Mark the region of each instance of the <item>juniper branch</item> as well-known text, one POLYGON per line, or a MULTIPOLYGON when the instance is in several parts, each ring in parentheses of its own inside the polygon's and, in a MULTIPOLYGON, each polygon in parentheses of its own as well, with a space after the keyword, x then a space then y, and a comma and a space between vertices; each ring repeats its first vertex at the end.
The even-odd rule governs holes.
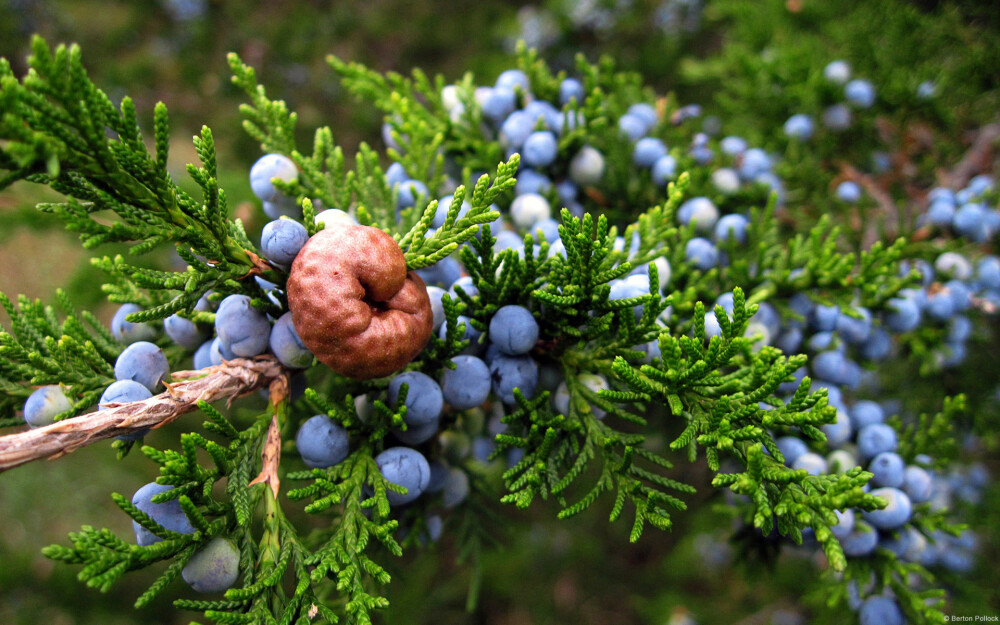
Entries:
POLYGON ((169 384, 166 391, 143 401, 113 405, 104 410, 57 422, 44 427, 6 436, 0 438, 0 472, 37 460, 58 458, 82 447, 102 440, 162 426, 198 408, 198 401, 213 402, 222 399, 232 400, 266 386, 274 380, 287 375, 287 371, 272 357, 261 357, 253 360, 237 359, 202 370, 175 372, 173 376, 184 381, 169 384))

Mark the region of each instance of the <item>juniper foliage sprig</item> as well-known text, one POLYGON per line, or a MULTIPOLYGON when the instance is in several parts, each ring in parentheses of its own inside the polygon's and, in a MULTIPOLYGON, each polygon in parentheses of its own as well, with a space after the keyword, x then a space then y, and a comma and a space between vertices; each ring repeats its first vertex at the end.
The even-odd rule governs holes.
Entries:
POLYGON ((456 531, 456 542, 460 547, 457 562, 471 568, 469 586, 466 601, 466 610, 471 613, 477 606, 483 578, 484 566, 482 559, 485 550, 500 546, 500 539, 504 529, 502 520, 495 510, 487 504, 488 500, 495 496, 495 490, 476 472, 470 470, 470 496, 468 502, 461 509, 456 531))
MULTIPOLYGON (((606 217, 602 215, 595 220, 589 213, 581 219, 572 217, 567 209, 563 209, 563 224, 560 228, 561 239, 566 247, 566 255, 550 257, 543 266, 545 274, 544 285, 532 291, 532 298, 552 311, 544 319, 552 335, 588 343, 600 337, 612 336, 611 327, 636 328, 633 307, 646 304, 640 326, 647 330, 652 328, 653 322, 666 306, 654 295, 610 301, 610 281, 629 275, 633 267, 629 262, 619 262, 620 254, 614 252, 615 237, 606 217)), ((656 277, 654 268, 650 280, 651 286, 656 277)), ((624 338, 629 339, 634 332, 628 332, 624 338)))
POLYGON ((345 210, 357 202, 359 219, 367 213, 373 225, 389 228, 395 223, 391 191, 379 176, 378 155, 365 145, 361 146, 357 159, 357 170, 352 170, 347 166, 343 150, 335 144, 333 134, 328 125, 315 130, 312 155, 303 153, 296 146, 295 133, 298 117, 284 101, 268 99, 264 86, 258 83, 255 70, 242 62, 238 55, 231 53, 228 57, 233 83, 247 94, 251 103, 241 105, 240 110, 244 117, 243 128, 266 152, 286 155, 294 161, 300 171, 294 182, 276 181, 276 188, 298 201, 305 197, 327 208, 339 208, 345 210))
POLYGON ((28 74, 18 82, 6 60, 0 61, 0 140, 0 189, 22 179, 49 186, 68 197, 67 202, 39 204, 38 209, 59 216, 70 230, 79 232, 83 246, 89 249, 108 242, 134 242, 129 253, 141 255, 169 242, 175 245, 180 256, 194 265, 181 273, 156 272, 119 260, 102 259, 101 265, 127 286, 113 282, 106 287, 112 298, 120 301, 134 293, 128 282, 149 290, 170 292, 169 300, 129 318, 131 322, 162 318, 179 311, 191 311, 202 293, 221 283, 245 277, 255 264, 248 252, 255 251, 238 220, 229 220, 226 195, 219 187, 215 149, 211 131, 205 126, 193 142, 202 166, 188 166, 188 172, 201 189, 202 198, 196 199, 177 186, 168 171, 169 123, 165 105, 157 104, 154 115, 154 153, 149 152, 141 134, 134 105, 126 96, 118 107, 88 79, 78 46, 50 48, 40 36, 33 39, 28 74), (109 225, 95 218, 100 211, 112 211, 118 218, 109 225))
POLYGON ((410 269, 418 269, 432 265, 458 250, 459 246, 473 238, 480 230, 481 225, 495 221, 500 215, 491 206, 498 196, 514 186, 516 173, 519 166, 519 157, 515 155, 505 163, 500 163, 492 185, 487 175, 482 176, 476 184, 469 202, 470 207, 464 214, 460 214, 466 195, 466 187, 460 186, 456 189, 442 226, 427 237, 438 206, 435 200, 429 204, 419 222, 399 240, 410 269))
MULTIPOLYGON (((831 422, 836 411, 827 405, 824 392, 809 393, 809 381, 805 378, 787 405, 772 395, 805 362, 802 356, 785 357, 777 350, 766 346, 754 354, 744 333, 755 306, 747 307, 741 289, 734 290, 734 311, 730 318, 720 306, 715 309, 723 334, 706 341, 703 331, 696 331, 693 337, 661 334, 659 344, 662 360, 637 367, 619 355, 612 364, 615 372, 632 393, 601 392, 619 402, 661 402, 667 405, 671 416, 685 422, 683 433, 669 445, 675 451, 685 450, 692 461, 701 446, 711 470, 720 472, 724 455, 737 461, 746 469, 738 473, 718 473, 713 482, 714 487, 727 487, 735 493, 749 497, 754 506, 753 525, 766 535, 776 526, 779 532, 801 542, 801 529, 811 526, 835 570, 847 566, 843 553, 828 526, 835 523, 834 511, 850 507, 868 510, 881 506, 877 499, 859 490, 871 475, 857 469, 845 474, 812 476, 801 470, 788 469, 770 431, 776 428, 795 428, 811 439, 826 440, 817 426, 831 422), (767 411, 760 406, 761 401, 771 405, 767 411)), ((694 328, 704 328, 701 304, 696 305, 694 328)))
MULTIPOLYGON (((146 547, 134 545, 114 536, 110 531, 85 527, 69 536, 73 546, 50 545, 43 552, 48 558, 84 566, 80 574, 82 582, 106 592, 124 573, 162 561, 171 561, 168 567, 136 601, 136 607, 144 607, 174 581, 197 551, 217 536, 229 537, 239 547, 243 586, 226 591, 224 600, 175 600, 175 607, 204 613, 206 618, 215 623, 284 623, 321 614, 327 623, 337 622, 336 613, 319 598, 323 578, 310 570, 315 556, 286 517, 267 486, 249 486, 272 414, 263 415, 242 431, 213 406, 203 402, 199 406, 206 415, 205 429, 229 442, 223 445, 196 432, 182 433, 179 452, 144 446, 141 452, 161 467, 157 482, 174 487, 152 498, 157 504, 176 499, 195 530, 192 534, 181 534, 165 529, 121 495, 112 495, 116 505, 136 522, 162 540, 146 547), (262 502, 265 511, 260 539, 255 541, 251 523, 262 502), (296 580, 291 596, 285 594, 284 581, 288 570, 296 580), (216 482, 225 479, 225 496, 221 498, 212 492, 216 482), (198 455, 204 452, 212 461, 211 469, 201 464, 198 455)), ((286 419, 287 401, 273 407, 280 422, 286 419)))
MULTIPOLYGON (((54 307, 19 296, 17 306, 5 295, 0 292, 0 303, 10 318, 11 330, 0 329, 0 397, 17 398, 20 403, 33 391, 30 386, 61 384, 65 395, 73 402, 73 409, 57 416, 57 419, 67 418, 95 404, 103 391, 114 379, 113 363, 122 349, 101 322, 90 311, 77 311, 64 291, 59 290, 57 296, 60 312, 65 316, 62 320, 54 307)), ((24 419, 12 419, 0 422, 3 425, 21 425, 24 419)))
POLYGON ((370 448, 362 447, 351 454, 346 460, 331 468, 297 472, 287 475, 290 480, 311 480, 312 484, 289 491, 289 498, 295 501, 310 498, 314 500, 304 508, 309 514, 329 514, 334 508, 338 513, 332 520, 330 527, 323 532, 325 538, 309 559, 312 581, 317 582, 328 576, 337 580, 337 588, 344 598, 344 610, 355 623, 371 623, 372 613, 389 605, 385 597, 373 593, 366 586, 369 579, 381 585, 389 583, 390 575, 366 553, 370 543, 379 543, 395 556, 401 555, 402 549, 393 536, 399 522, 389 519, 388 490, 405 494, 405 489, 384 479, 379 471, 370 448), (372 495, 365 494, 369 488, 372 495))
POLYGON ((893 417, 888 421, 899 434, 899 446, 898 453, 909 462, 913 462, 918 455, 927 455, 933 458, 938 467, 943 467, 949 461, 954 459, 958 451, 954 433, 954 425, 958 419, 966 410, 966 401, 963 394, 952 397, 945 397, 941 410, 933 414, 922 413, 914 422, 905 423, 898 417, 893 417))
MULTIPOLYGON (((152 502, 161 503, 176 499, 196 530, 191 534, 180 534, 165 529, 120 494, 112 495, 116 505, 136 522, 162 540, 147 547, 134 545, 114 536, 110 531, 84 527, 80 532, 69 536, 74 546, 51 545, 43 551, 47 557, 64 562, 85 565, 80 577, 90 585, 106 592, 125 572, 179 556, 137 601, 137 606, 145 605, 176 577, 198 548, 214 536, 229 535, 239 521, 248 526, 256 497, 247 492, 248 479, 240 481, 241 474, 248 474, 267 423, 263 418, 241 431, 217 410, 202 401, 201 408, 209 418, 205 428, 230 440, 229 445, 222 445, 196 432, 189 432, 181 436, 181 451, 161 450, 148 446, 141 447, 143 454, 162 468, 158 482, 174 487, 154 497, 152 502), (218 500, 212 493, 214 483, 230 474, 227 484, 230 500, 218 500), (214 466, 210 469, 202 466, 198 458, 199 448, 210 457, 214 466)), ((243 558, 249 557, 252 546, 243 539, 239 545, 243 558)))
MULTIPOLYGON (((445 109, 441 94, 444 82, 442 77, 432 80, 418 68, 414 70, 411 79, 392 72, 383 75, 358 63, 347 63, 329 55, 328 62, 341 77, 348 90, 357 97, 372 101, 378 107, 391 116, 387 122, 390 157, 401 163, 411 176, 426 183, 429 188, 438 188, 446 179, 444 152, 474 151, 478 160, 471 161, 472 168, 482 170, 497 162, 503 154, 499 149, 486 147, 476 134, 475 126, 454 123, 445 109), (452 135, 464 127, 466 134, 452 135), (448 146, 444 145, 449 137, 453 143, 448 146)), ((467 77, 461 97, 466 104, 471 103, 471 77, 467 77)))
POLYGON ((900 239, 887 246, 880 242, 856 255, 843 249, 842 228, 828 216, 824 216, 805 232, 788 236, 775 216, 776 207, 773 199, 765 207, 751 209, 748 232, 748 252, 735 256, 732 263, 723 273, 732 283, 744 286, 748 292, 760 291, 785 297, 798 293, 823 293, 826 297, 825 303, 842 305, 845 309, 855 304, 878 310, 901 289, 912 284, 914 278, 907 274, 901 275, 899 269, 906 241, 900 239))
POLYGON ((508 433, 497 435, 497 453, 517 446, 525 451, 523 459, 504 474, 508 492, 501 500, 526 509, 536 497, 555 497, 561 508, 557 517, 564 519, 580 514, 607 492, 614 492, 615 498, 609 520, 613 522, 621 518, 627 502, 635 509, 630 540, 636 543, 647 523, 664 531, 671 527, 670 510, 685 510, 687 505, 678 496, 695 492, 695 488, 664 475, 673 465, 660 454, 643 447, 645 435, 620 430, 598 419, 587 402, 587 397, 616 417, 644 425, 644 419, 627 412, 598 396, 581 391, 582 383, 567 377, 571 398, 569 416, 557 415, 548 404, 548 393, 543 393, 533 400, 527 400, 517 391, 518 408, 502 420, 524 434, 508 433), (584 493, 571 495, 569 489, 582 477, 590 462, 599 461, 600 475, 584 493))
POLYGON ((830 572, 824 575, 828 582, 824 587, 823 597, 816 599, 825 603, 828 609, 849 610, 852 595, 856 597, 861 593, 865 596, 879 595, 889 590, 899 604, 909 623, 921 625, 939 625, 948 621, 943 612, 945 593, 943 589, 934 586, 935 577, 918 563, 904 561, 887 549, 877 549, 874 555, 864 559, 852 559, 848 568, 836 577, 830 572))
POLYGON ((405 493, 406 489, 384 479, 374 460, 376 448, 392 428, 405 429, 407 384, 400 389, 395 411, 380 400, 371 401, 371 411, 363 418, 359 415, 354 399, 348 395, 339 403, 308 389, 305 396, 312 406, 338 422, 357 438, 368 441, 335 466, 289 473, 286 479, 308 483, 288 491, 288 497, 293 501, 311 500, 304 508, 305 512, 322 517, 328 524, 321 530, 319 542, 307 559, 313 584, 327 578, 336 580, 336 588, 342 599, 342 609, 354 623, 370 623, 374 612, 387 606, 387 598, 370 588, 371 582, 383 586, 390 582, 390 574, 372 558, 370 552, 379 544, 394 556, 402 555, 402 547, 394 536, 400 522, 391 518, 387 492, 405 493))

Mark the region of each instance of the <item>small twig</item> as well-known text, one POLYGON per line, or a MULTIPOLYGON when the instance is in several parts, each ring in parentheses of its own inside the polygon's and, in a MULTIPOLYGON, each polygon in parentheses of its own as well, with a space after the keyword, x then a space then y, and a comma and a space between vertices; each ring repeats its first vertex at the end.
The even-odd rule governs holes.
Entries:
MULTIPOLYGON (((880 216, 884 219, 880 222, 886 224, 886 229, 891 239, 895 237, 895 233, 898 227, 898 214, 896 204, 890 195, 870 176, 861 172, 851 165, 842 161, 839 165, 844 177, 857 183, 875 200, 879 208, 880 216)), ((864 232, 862 240, 863 247, 867 249, 879 239, 879 219, 870 219, 864 225, 864 232)))
POLYGON ((987 160, 993 148, 993 144, 1000 140, 1000 122, 994 122, 981 128, 977 131, 975 140, 959 163, 949 172, 941 177, 942 185, 952 189, 959 189, 964 187, 976 172, 988 169, 987 160))
POLYGON ((58 458, 79 448, 102 440, 162 426, 195 409, 199 401, 213 402, 223 399, 232 400, 269 384, 272 380, 286 375, 286 371, 274 357, 261 357, 253 360, 237 359, 201 370, 176 372, 173 377, 184 381, 168 384, 166 391, 143 401, 120 404, 109 404, 106 409, 57 422, 47 426, 0 437, 0 472, 37 460, 58 458))

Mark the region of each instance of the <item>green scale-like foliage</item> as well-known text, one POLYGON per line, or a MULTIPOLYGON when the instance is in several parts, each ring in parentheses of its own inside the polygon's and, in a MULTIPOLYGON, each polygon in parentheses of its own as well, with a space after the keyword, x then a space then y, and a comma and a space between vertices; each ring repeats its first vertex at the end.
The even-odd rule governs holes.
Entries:
MULTIPOLYGON (((64 292, 59 291, 56 296, 65 318, 60 321, 54 308, 20 296, 17 308, 6 295, 0 293, 0 302, 11 320, 11 331, 0 330, 0 391, 4 395, 4 404, 17 399, 21 404, 32 391, 29 385, 61 384, 74 409, 55 418, 65 418, 96 403, 104 388, 114 380, 113 362, 121 349, 108 330, 88 311, 77 312, 64 292)), ((23 420, 17 417, 0 418, 0 427, 23 424, 23 420)))
POLYGON ((230 220, 224 191, 219 188, 214 141, 208 127, 193 141, 202 166, 188 165, 188 172, 203 192, 201 200, 191 197, 174 182, 167 170, 169 124, 165 105, 157 104, 154 117, 154 153, 149 152, 138 125, 134 104, 126 97, 118 107, 86 77, 78 48, 61 46, 53 52, 39 37, 33 43, 29 74, 19 83, 6 60, 0 61, 0 79, 3 116, 0 120, 0 134, 6 141, 0 152, 0 189, 22 179, 49 186, 68 197, 68 202, 40 204, 38 209, 56 214, 67 223, 67 228, 79 232, 83 246, 89 249, 107 242, 132 242, 131 254, 144 254, 165 243, 175 243, 178 254, 191 265, 186 272, 163 272, 131 265, 121 257, 94 259, 115 278, 106 288, 112 302, 135 302, 149 308, 130 317, 130 322, 159 319, 179 311, 191 312, 204 292, 247 275, 254 265, 248 252, 255 252, 239 220, 230 220), (105 211, 111 211, 118 219, 105 224, 105 211))

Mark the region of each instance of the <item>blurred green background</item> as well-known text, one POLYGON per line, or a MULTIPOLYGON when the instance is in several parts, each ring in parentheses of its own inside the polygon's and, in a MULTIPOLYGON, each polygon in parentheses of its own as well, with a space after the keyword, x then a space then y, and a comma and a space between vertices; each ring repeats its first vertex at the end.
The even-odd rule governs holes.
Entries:
MULTIPOLYGON (((260 151, 242 132, 237 107, 242 100, 230 83, 224 54, 234 50, 255 68, 271 95, 283 98, 299 113, 303 138, 317 125, 331 125, 337 141, 350 152, 363 140, 378 146, 379 112, 359 105, 345 94, 323 60, 330 53, 380 69, 407 72, 415 66, 454 81, 470 70, 486 84, 510 64, 515 41, 522 38, 558 68, 571 68, 574 54, 611 55, 623 68, 639 71, 658 92, 674 91, 681 103, 697 102, 723 120, 723 131, 764 142, 791 114, 811 105, 808 94, 794 87, 831 60, 842 58, 875 84, 894 124, 919 123, 933 135, 933 154, 920 174, 924 183, 963 154, 970 132, 996 118, 1000 105, 1000 8, 985 2, 864 2, 700 0, 559 0, 537 3, 454 0, 439 3, 392 0, 340 1, 151 0, 144 2, 64 0, 0 0, 0 51, 22 75, 30 34, 41 33, 51 41, 78 41, 93 79, 115 99, 127 93, 134 98, 146 129, 154 103, 163 100, 171 111, 174 136, 171 163, 180 179, 184 163, 196 160, 189 139, 203 123, 213 127, 229 197, 245 200, 234 208, 255 233, 264 217, 251 202, 246 173, 260 151), (907 95, 923 80, 936 81, 941 95, 932 108, 907 95)), ((702 623, 849 623, 854 615, 827 612, 808 592, 818 576, 814 562, 792 553, 775 568, 757 562, 733 563, 726 538, 731 522, 704 488, 701 504, 678 516, 673 534, 646 533, 640 545, 627 544, 627 526, 606 523, 607 506, 569 522, 555 522, 553 509, 543 504, 522 515, 496 505, 495 528, 501 547, 487 551, 479 603, 471 614, 465 608, 470 571, 458 563, 448 533, 436 549, 395 561, 386 623, 595 624, 682 624, 689 615, 702 623)), ((105 596, 75 581, 75 570, 48 562, 38 551, 84 524, 106 526, 128 536, 131 526, 107 496, 114 490, 127 495, 156 476, 137 453, 118 463, 107 445, 96 445, 58 461, 20 468, 0 479, 0 624, 188 623, 190 619, 169 606, 169 598, 187 593, 181 585, 141 613, 130 606, 158 571, 135 573, 105 596)), ((0 194, 0 291, 50 300, 56 287, 66 288, 77 301, 109 320, 112 310, 95 286, 102 281, 73 237, 32 208, 46 193, 21 184, 0 194)), ((986 536, 978 571, 967 579, 948 580, 955 614, 1000 614, 999 578, 989 563, 999 560, 1000 495, 995 487, 969 522, 986 536)), ((153 444, 172 446, 180 430, 170 427, 153 435, 153 444)), ((704 484, 704 472, 695 465, 693 481, 704 484)))

